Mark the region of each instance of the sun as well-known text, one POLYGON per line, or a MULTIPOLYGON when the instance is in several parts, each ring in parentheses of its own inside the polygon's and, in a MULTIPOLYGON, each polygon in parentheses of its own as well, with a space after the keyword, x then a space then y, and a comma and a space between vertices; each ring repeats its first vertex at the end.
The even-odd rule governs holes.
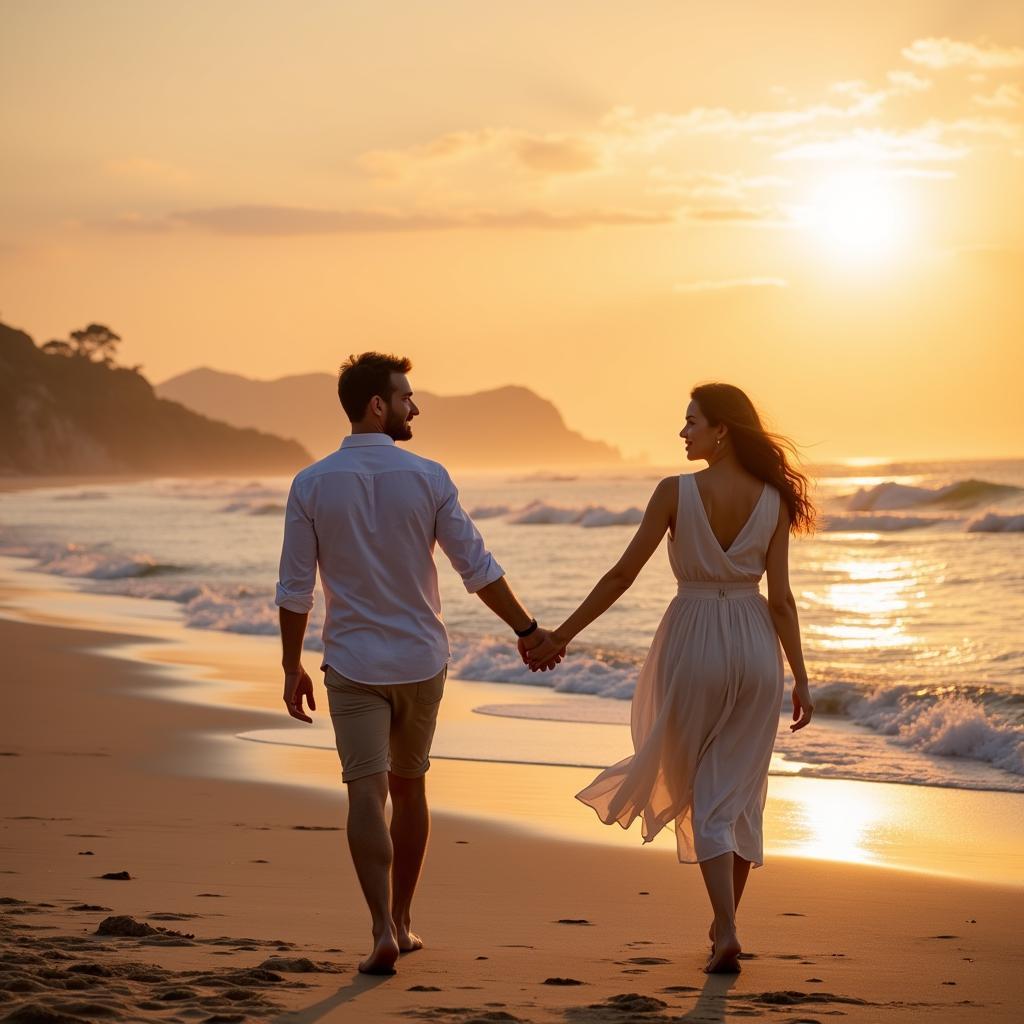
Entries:
POLYGON ((836 255, 852 259, 879 258, 893 255, 906 243, 908 235, 908 205, 892 178, 876 173, 858 170, 839 174, 822 182, 812 191, 810 203, 805 209, 803 220, 816 236, 836 255))

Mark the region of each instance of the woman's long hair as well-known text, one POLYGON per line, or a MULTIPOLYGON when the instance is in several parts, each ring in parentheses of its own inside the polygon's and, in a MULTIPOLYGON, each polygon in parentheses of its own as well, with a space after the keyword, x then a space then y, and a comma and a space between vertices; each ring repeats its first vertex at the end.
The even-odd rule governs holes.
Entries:
POLYGON ((748 472, 777 489, 788 509, 791 533, 810 533, 814 527, 817 512, 808 496, 809 484, 807 476, 792 466, 787 458, 787 451, 793 459, 799 460, 799 454, 794 443, 788 438, 766 431, 753 404, 741 389, 725 383, 706 383, 693 388, 690 397, 697 402, 704 416, 712 426, 725 425, 739 462, 748 472))

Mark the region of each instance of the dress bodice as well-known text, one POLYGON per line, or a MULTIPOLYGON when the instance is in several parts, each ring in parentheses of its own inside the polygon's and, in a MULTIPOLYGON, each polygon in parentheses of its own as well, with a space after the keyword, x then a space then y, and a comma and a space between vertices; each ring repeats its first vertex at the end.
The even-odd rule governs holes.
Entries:
POLYGON ((728 582, 757 584, 764 572, 767 549, 777 524, 781 498, 777 489, 766 482, 749 517, 727 550, 723 550, 713 532, 692 473, 679 476, 679 490, 675 534, 668 539, 669 561, 678 582, 728 582))

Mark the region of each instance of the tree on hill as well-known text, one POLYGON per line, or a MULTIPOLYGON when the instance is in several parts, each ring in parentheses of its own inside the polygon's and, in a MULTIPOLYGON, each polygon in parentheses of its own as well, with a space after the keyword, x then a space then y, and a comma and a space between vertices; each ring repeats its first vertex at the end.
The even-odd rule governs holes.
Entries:
MULTIPOLYGON (((82 358, 111 367, 116 365, 117 349, 122 339, 107 326, 91 322, 86 328, 73 331, 69 334, 70 341, 54 339, 42 346, 42 350, 49 355, 82 358)), ((140 367, 135 367, 136 373, 140 367)))

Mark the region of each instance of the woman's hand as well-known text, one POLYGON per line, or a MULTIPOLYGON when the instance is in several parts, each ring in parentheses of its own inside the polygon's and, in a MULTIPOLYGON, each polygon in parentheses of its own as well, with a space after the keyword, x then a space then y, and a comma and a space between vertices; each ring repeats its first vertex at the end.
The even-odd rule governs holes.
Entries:
POLYGON ((566 644, 558 639, 553 632, 538 629, 526 640, 521 639, 517 645, 523 661, 532 671, 545 671, 553 669, 562 659, 566 653, 566 644), (534 638, 538 638, 536 642, 531 644, 534 638))
POLYGON ((793 723, 789 728, 794 732, 805 727, 810 723, 814 708, 810 695, 809 687, 807 682, 794 684, 792 696, 793 710, 793 723))

